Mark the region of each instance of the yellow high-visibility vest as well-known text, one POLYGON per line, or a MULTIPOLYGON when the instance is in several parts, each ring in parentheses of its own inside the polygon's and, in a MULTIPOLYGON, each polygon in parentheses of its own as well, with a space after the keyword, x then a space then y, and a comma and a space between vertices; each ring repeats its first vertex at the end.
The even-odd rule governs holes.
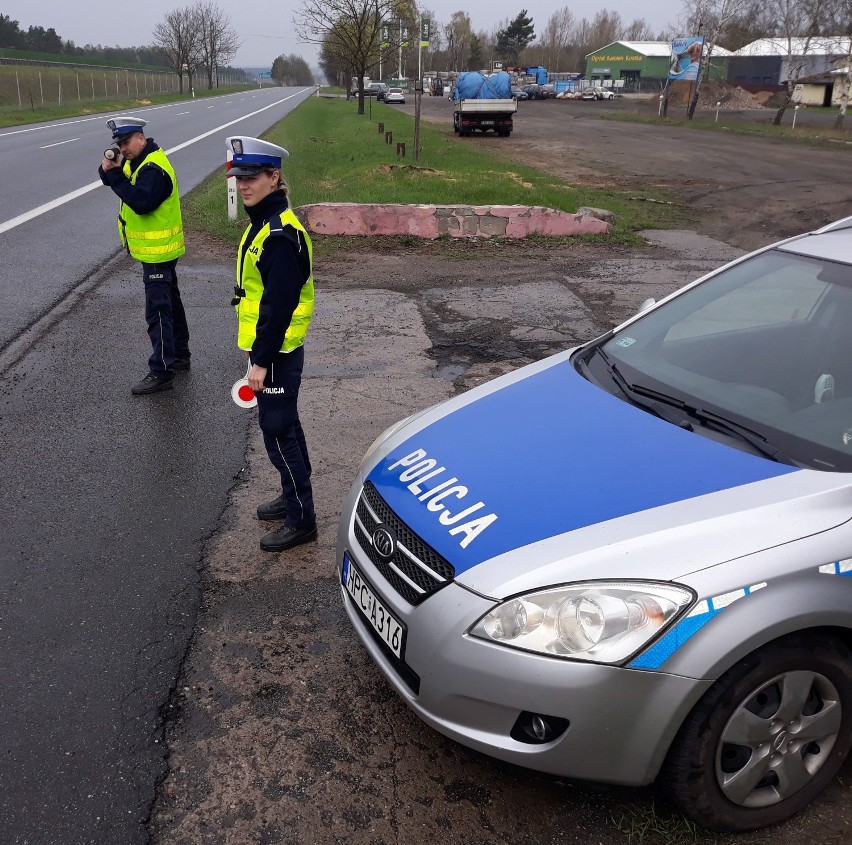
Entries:
POLYGON ((132 257, 144 263, 159 263, 176 259, 185 253, 185 247, 177 179, 174 171, 162 148, 149 153, 141 165, 131 174, 129 161, 124 163, 123 171, 134 186, 141 171, 148 166, 159 166, 171 179, 173 189, 168 198, 154 211, 139 215, 123 202, 119 205, 118 232, 123 246, 127 248, 132 257))
POLYGON ((266 222, 248 245, 246 244, 251 227, 247 227, 242 237, 238 253, 236 275, 238 298, 234 306, 238 317, 238 347, 243 350, 251 351, 256 335, 256 329, 263 290, 263 282, 257 263, 262 253, 264 243, 272 230, 291 225, 303 234, 307 247, 311 274, 301 289, 299 301, 286 331, 281 351, 290 352, 303 344, 310 324, 314 306, 314 282, 312 272, 312 244, 306 230, 290 208, 278 215, 266 222))

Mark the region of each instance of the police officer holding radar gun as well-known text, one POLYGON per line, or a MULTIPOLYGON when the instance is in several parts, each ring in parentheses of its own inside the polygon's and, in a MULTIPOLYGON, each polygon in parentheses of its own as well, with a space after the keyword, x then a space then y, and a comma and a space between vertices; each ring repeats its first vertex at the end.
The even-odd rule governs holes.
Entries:
POLYGON ((304 361, 304 343, 313 312, 312 241, 290 207, 287 186, 281 175, 282 161, 289 153, 280 146, 252 137, 230 137, 225 140, 232 160, 227 163, 227 175, 234 177, 250 221, 238 249, 234 305, 238 319, 238 347, 246 352, 250 364, 247 379, 257 398, 258 418, 269 459, 280 474, 282 494, 256 508, 259 520, 285 520, 281 527, 264 535, 259 544, 265 551, 282 551, 316 539, 317 533, 310 476, 311 468, 305 438, 296 408, 304 361))
POLYGON ((99 174, 103 183, 109 186, 119 198, 118 231, 121 242, 131 256, 142 263, 145 292, 145 316, 152 347, 148 374, 130 388, 133 394, 144 395, 172 388, 176 370, 186 370, 190 367, 189 334, 185 312, 178 287, 176 264, 185 249, 177 178, 165 152, 144 134, 145 120, 130 116, 118 116, 106 121, 116 146, 105 151, 99 174))

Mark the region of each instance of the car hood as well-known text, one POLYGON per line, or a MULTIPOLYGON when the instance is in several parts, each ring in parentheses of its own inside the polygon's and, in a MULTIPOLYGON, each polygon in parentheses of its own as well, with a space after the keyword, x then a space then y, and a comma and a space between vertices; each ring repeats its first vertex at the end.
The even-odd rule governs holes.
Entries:
POLYGON ((835 526, 849 518, 849 475, 799 469, 765 459, 679 428, 614 397, 577 374, 565 353, 487 384, 416 418, 389 437, 367 477, 398 516, 424 541, 454 565, 457 581, 490 596, 507 595, 530 586, 593 578, 671 578, 835 526))

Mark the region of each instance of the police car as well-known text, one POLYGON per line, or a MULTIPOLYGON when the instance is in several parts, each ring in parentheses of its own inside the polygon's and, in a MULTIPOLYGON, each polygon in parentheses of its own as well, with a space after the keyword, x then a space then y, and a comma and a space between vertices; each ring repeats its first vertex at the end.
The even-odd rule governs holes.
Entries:
POLYGON ((852 735, 852 217, 747 255, 687 286, 594 341, 513 372, 405 420, 385 432, 368 450, 343 508, 337 551, 342 596, 350 621, 372 657, 414 712, 440 733, 493 757, 555 775, 627 785, 658 783, 666 797, 699 823, 720 831, 746 830, 777 822, 803 809, 830 782, 849 752, 852 735))

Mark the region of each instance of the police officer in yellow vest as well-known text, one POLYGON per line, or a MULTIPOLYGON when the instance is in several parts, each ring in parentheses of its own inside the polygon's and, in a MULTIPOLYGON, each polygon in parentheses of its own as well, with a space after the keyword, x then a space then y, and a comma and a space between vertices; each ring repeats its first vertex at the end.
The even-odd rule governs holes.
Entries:
POLYGON ((174 170, 165 153, 155 142, 144 135, 145 119, 129 116, 117 116, 106 121, 120 154, 110 159, 106 155, 98 171, 103 183, 109 186, 120 199, 118 226, 120 241, 132 257, 142 262, 145 291, 145 315, 152 347, 148 374, 131 388, 133 394, 141 395, 172 389, 176 370, 185 370, 190 368, 189 334, 185 312, 178 287, 176 263, 185 250, 178 186, 174 170))
POLYGON ((238 347, 246 352, 251 364, 247 378, 257 397, 259 422, 269 459, 281 475, 281 495, 257 507, 259 520, 285 520, 280 528, 265 534, 259 543, 265 551, 281 551, 316 539, 317 533, 310 474, 311 467, 304 435, 296 408, 304 361, 304 343, 313 312, 312 244, 306 231, 289 206, 288 187, 281 176, 282 161, 289 154, 280 146, 255 138, 240 136, 226 139, 229 156, 227 175, 235 180, 250 222, 244 233, 238 250, 234 304, 238 319, 238 347))

